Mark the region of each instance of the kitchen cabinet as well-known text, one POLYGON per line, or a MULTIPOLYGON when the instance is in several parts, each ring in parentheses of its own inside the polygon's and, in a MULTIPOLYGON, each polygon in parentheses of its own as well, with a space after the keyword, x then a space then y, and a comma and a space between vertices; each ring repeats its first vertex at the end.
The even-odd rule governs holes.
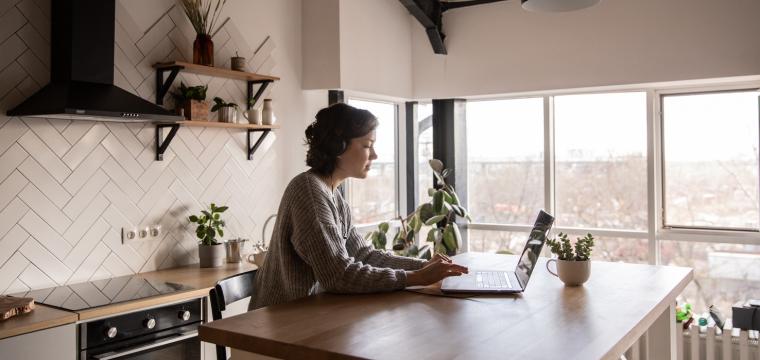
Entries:
POLYGON ((28 333, 7 338, 0 340, 0 357, 5 360, 38 359, 77 360, 77 349, 76 326, 74 323, 28 333))

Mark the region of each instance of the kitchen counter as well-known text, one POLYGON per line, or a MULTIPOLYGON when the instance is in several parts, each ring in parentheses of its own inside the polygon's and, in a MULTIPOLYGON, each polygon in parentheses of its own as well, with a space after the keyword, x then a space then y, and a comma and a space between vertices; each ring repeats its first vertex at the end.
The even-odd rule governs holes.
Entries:
POLYGON ((216 268, 199 268, 197 263, 181 267, 137 274, 146 279, 183 284, 195 288, 191 290, 152 297, 74 312, 60 310, 36 303, 36 308, 30 313, 18 315, 4 321, 0 321, 0 339, 23 334, 76 322, 154 306, 174 302, 207 296, 209 291, 218 280, 240 273, 256 269, 256 265, 244 261, 237 264, 229 264, 216 268))
POLYGON ((74 323, 78 320, 77 314, 72 312, 64 311, 49 307, 39 304, 35 304, 35 309, 29 313, 17 315, 6 320, 0 321, 0 339, 28 333, 67 324, 74 323))
POLYGON ((181 267, 137 274, 148 280, 171 282, 193 287, 194 290, 179 292, 120 303, 79 311, 79 320, 87 320, 115 314, 159 305, 174 302, 207 296, 210 290, 218 280, 240 273, 256 269, 257 265, 243 261, 239 263, 229 263, 217 268, 199 268, 198 263, 181 267))

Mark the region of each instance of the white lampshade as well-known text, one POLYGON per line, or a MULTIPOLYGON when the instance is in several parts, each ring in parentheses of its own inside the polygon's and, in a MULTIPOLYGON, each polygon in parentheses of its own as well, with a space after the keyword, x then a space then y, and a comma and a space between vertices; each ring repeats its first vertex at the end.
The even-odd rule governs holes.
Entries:
POLYGON ((564 12, 578 10, 592 6, 600 2, 600 0, 522 0, 522 7, 526 10, 537 12, 564 12))

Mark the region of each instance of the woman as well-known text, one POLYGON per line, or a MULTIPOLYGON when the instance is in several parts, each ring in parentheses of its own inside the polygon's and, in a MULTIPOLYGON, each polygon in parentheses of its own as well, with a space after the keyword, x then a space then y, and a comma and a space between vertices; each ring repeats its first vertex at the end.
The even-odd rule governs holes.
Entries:
POLYGON ((374 150, 376 119, 370 112, 339 103, 318 111, 315 120, 305 131, 308 148, 306 162, 311 169, 295 177, 288 185, 282 198, 266 261, 257 272, 254 295, 249 306, 250 310, 270 305, 286 302, 322 291, 337 293, 365 293, 398 290, 407 286, 432 284, 448 276, 456 276, 467 272, 466 268, 452 263, 447 257, 439 255, 428 261, 396 256, 374 249, 368 245, 352 224, 349 206, 337 188, 347 178, 366 178, 372 162, 377 156, 374 150))

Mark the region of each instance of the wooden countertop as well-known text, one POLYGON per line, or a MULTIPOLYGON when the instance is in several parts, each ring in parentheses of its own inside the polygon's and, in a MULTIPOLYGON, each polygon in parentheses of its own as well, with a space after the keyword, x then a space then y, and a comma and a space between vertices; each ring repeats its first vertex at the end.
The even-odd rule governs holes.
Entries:
POLYGON ((49 328, 76 322, 78 318, 76 313, 69 312, 56 309, 35 303, 35 309, 29 313, 17 315, 6 320, 0 321, 0 339, 6 338, 49 328))
POLYGON ((80 321, 92 319, 173 302, 192 299, 207 296, 209 291, 217 281, 229 276, 256 269, 256 265, 244 261, 240 263, 229 263, 217 268, 200 268, 197 263, 182 267, 137 274, 148 280, 153 280, 165 282, 171 282, 193 287, 194 290, 179 292, 100 307, 78 311, 80 321))
MULTIPOLYGON (((271 306, 202 325, 199 329, 200 340, 244 351, 281 358, 362 358, 415 359, 459 358, 464 359, 513 357, 517 358, 616 359, 642 335, 669 306, 692 278, 692 269, 675 267, 601 262, 593 262, 590 280, 583 287, 566 287, 544 269, 546 259, 541 257, 525 293, 516 295, 481 295, 464 298, 426 295, 408 291, 363 295, 318 294, 288 303, 271 306)), ((517 256, 466 253, 455 256, 456 261, 474 268, 514 268, 517 256)))
POLYGON ((31 313, 18 315, 4 321, 0 321, 0 339, 76 322, 154 306, 162 304, 207 296, 209 291, 218 280, 239 273, 256 269, 256 265, 244 261, 237 264, 229 264, 216 268, 199 268, 197 263, 182 267, 137 274, 149 280, 177 283, 193 287, 193 290, 152 297, 75 312, 65 311, 35 303, 36 307, 31 313))

